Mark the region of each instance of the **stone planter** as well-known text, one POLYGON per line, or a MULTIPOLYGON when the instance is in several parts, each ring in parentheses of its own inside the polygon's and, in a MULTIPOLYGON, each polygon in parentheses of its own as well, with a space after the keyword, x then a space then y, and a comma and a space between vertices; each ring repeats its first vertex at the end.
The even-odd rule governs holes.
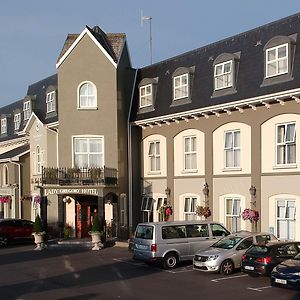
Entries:
POLYGON ((44 236, 45 232, 41 232, 39 233, 33 233, 34 238, 36 246, 37 247, 33 250, 43 250, 45 248, 44 241, 44 236))
POLYGON ((100 250, 103 246, 103 244, 101 242, 101 233, 98 231, 90 231, 89 234, 90 234, 92 238, 92 242, 94 245, 92 249, 93 250, 100 250))

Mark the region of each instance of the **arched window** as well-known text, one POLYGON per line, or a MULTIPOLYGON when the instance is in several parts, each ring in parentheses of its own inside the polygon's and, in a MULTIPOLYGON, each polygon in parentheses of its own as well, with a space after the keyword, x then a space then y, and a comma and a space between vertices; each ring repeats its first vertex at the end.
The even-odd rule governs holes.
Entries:
POLYGON ((36 172, 37 174, 41 174, 41 151, 40 146, 36 146, 36 172))
POLYGON ((3 170, 3 176, 2 180, 3 178, 2 182, 3 186, 7 186, 9 182, 9 177, 8 166, 6 165, 4 165, 3 170))
POLYGON ((84 82, 79 88, 79 108, 96 108, 97 106, 97 99, 96 94, 97 96, 97 91, 95 86, 93 83, 89 82, 84 82))

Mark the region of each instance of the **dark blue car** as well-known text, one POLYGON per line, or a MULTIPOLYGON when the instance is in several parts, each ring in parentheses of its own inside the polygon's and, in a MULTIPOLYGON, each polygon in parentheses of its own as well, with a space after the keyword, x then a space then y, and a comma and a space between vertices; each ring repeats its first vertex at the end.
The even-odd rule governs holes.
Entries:
POLYGON ((274 286, 287 287, 291 288, 300 289, 300 253, 293 258, 294 259, 289 259, 276 266, 273 270, 271 274, 271 285, 274 286))

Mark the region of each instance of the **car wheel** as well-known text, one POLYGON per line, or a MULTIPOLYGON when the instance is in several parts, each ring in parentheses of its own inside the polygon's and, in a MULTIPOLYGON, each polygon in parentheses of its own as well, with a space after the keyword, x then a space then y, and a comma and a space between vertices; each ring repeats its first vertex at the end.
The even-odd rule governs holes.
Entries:
POLYGON ((232 274, 234 270, 234 266, 232 261, 230 260, 225 260, 221 265, 220 269, 220 273, 223 275, 230 275, 232 274))
POLYGON ((0 238, 0 246, 7 246, 8 242, 8 239, 6 237, 2 236, 0 238))
POLYGON ((178 262, 178 258, 176 254, 174 253, 170 253, 166 255, 163 261, 163 268, 166 269, 171 269, 175 267, 176 266, 178 262))

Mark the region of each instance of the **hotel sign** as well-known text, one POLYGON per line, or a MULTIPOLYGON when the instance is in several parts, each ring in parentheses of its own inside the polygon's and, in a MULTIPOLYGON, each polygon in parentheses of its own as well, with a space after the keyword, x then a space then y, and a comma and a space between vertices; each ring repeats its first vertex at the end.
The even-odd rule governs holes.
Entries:
POLYGON ((48 188, 50 189, 45 189, 45 196, 49 195, 60 194, 81 194, 90 195, 99 196, 100 194, 98 189, 86 188, 48 188))

